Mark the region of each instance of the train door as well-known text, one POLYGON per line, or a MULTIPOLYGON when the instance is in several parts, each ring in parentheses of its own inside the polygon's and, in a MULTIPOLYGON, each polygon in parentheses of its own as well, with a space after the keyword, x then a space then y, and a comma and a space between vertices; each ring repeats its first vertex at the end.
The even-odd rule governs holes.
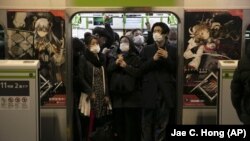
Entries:
MULTIPOLYGON (((78 77, 77 76, 77 69, 73 68, 77 65, 77 56, 81 54, 84 44, 85 37, 95 32, 95 28, 98 27, 105 28, 104 23, 108 22, 111 28, 115 34, 118 38, 125 35, 130 36, 132 32, 136 29, 140 31, 142 36, 144 40, 143 44, 145 45, 153 43, 152 39, 150 43, 150 37, 148 33, 151 29, 152 25, 157 22, 164 22, 169 26, 170 30, 168 37, 168 43, 177 48, 177 54, 178 70, 176 73, 177 84, 176 82, 177 89, 176 102, 176 108, 173 115, 175 115, 171 119, 171 123, 176 124, 180 124, 181 122, 182 107, 181 103, 182 99, 181 94, 181 83, 178 83, 181 78, 180 74, 182 61, 179 56, 181 51, 179 47, 182 43, 177 41, 179 40, 181 30, 180 21, 179 17, 173 12, 168 11, 160 9, 156 9, 155 11, 151 9, 138 10, 116 9, 114 10, 108 9, 89 10, 96 12, 82 11, 69 10, 66 12, 72 13, 69 26, 71 29, 67 32, 71 33, 71 42, 69 46, 71 47, 71 55, 72 61, 68 64, 72 64, 70 70, 73 75, 72 79, 76 80, 74 76, 78 77)), ((76 131, 80 128, 74 125, 79 124, 79 119, 75 115, 77 111, 75 111, 78 107, 78 98, 74 93, 76 89, 81 88, 78 83, 72 82, 71 91, 72 95, 66 98, 71 103, 67 108, 67 112, 68 124, 72 130, 70 130, 72 134, 71 138, 75 138, 80 134, 76 131)), ((181 10, 177 11, 177 13, 182 14, 181 10)))

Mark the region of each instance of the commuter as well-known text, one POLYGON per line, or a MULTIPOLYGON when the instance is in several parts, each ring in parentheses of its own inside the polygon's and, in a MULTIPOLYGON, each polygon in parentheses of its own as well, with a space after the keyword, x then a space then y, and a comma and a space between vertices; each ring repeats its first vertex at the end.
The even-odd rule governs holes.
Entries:
POLYGON ((141 107, 140 72, 139 74, 140 59, 137 51, 134 45, 132 40, 126 36, 122 36, 120 39, 120 46, 119 46, 117 58, 110 63, 108 67, 108 72, 110 76, 110 94, 113 108, 114 126, 116 141, 140 141, 141 131, 141 107))
POLYGON ((133 41, 135 45, 135 47, 139 53, 140 53, 145 44, 144 40, 145 40, 141 30, 139 29, 135 29, 133 30, 132 31, 133 37, 133 41))
POLYGON ((96 128, 101 126, 107 122, 103 120, 107 116, 111 114, 111 112, 108 105, 110 101, 109 101, 106 71, 105 66, 105 57, 100 51, 99 41, 97 37, 90 35, 84 39, 86 47, 84 54, 80 57, 79 66, 79 87, 83 95, 87 95, 86 100, 88 103, 90 100, 90 106, 91 108, 90 113, 82 113, 87 115, 86 116, 82 116, 82 123, 84 135, 84 140, 89 140, 89 136, 91 132, 95 131, 96 128))
POLYGON ((173 116, 170 114, 175 107, 176 93, 176 82, 175 78, 177 70, 176 68, 177 64, 176 59, 177 54, 176 52, 176 48, 169 45, 167 41, 167 37, 169 32, 169 27, 165 23, 161 22, 156 22, 152 27, 151 31, 153 34, 154 44, 148 45, 144 47, 140 55, 142 62, 141 68, 142 76, 142 103, 143 107, 142 112, 142 141, 162 141, 166 140, 166 128, 169 123, 169 119, 173 116))
POLYGON ((133 37, 132 30, 128 30, 125 32, 125 36, 129 37, 132 41, 133 37))
POLYGON ((73 135, 74 141, 83 141, 83 137, 81 123, 81 115, 78 108, 81 92, 80 88, 79 87, 79 75, 78 71, 79 57, 83 54, 84 44, 81 39, 74 37, 76 38, 72 38, 73 57, 73 93, 73 129, 74 137, 73 135))
POLYGON ((104 24, 104 28, 102 27, 95 27, 93 30, 92 34, 98 37, 99 43, 100 43, 101 51, 105 56, 106 58, 107 64, 109 64, 109 60, 116 57, 117 54, 116 54, 118 46, 117 42, 115 42, 115 39, 116 35, 112 28, 111 27, 109 22, 108 22, 110 18, 109 17, 105 17, 104 24))
POLYGON ((243 124, 250 124, 250 80, 250 65, 249 67, 250 61, 250 42, 248 42, 245 49, 245 55, 239 60, 238 65, 234 73, 233 78, 231 82, 231 99, 233 106, 235 109, 240 120, 243 124))

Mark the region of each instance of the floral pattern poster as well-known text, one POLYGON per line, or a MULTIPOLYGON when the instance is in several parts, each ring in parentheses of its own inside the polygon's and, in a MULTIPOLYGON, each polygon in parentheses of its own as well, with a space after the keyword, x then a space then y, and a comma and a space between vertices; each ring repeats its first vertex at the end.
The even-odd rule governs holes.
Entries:
POLYGON ((218 60, 232 60, 239 59, 241 55, 242 17, 242 10, 211 11, 201 11, 185 10, 185 21, 184 28, 185 26, 184 37, 184 50, 183 54, 184 60, 184 81, 183 106, 216 106, 219 93, 218 79, 219 75, 218 60))

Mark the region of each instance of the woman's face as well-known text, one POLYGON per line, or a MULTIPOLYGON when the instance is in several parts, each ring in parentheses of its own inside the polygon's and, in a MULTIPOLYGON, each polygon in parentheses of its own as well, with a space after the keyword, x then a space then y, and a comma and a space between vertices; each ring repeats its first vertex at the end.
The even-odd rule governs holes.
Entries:
POLYGON ((97 39, 93 38, 92 40, 91 38, 91 41, 89 45, 87 45, 89 49, 92 53, 96 54, 100 52, 100 48, 99 43, 97 39))
POLYGON ((120 42, 120 50, 123 52, 128 52, 130 47, 129 46, 129 40, 125 37, 121 39, 120 42))
POLYGON ((129 44, 129 40, 126 38, 122 38, 120 41, 120 43, 125 43, 129 44))
POLYGON ((92 48, 97 45, 99 45, 98 40, 93 38, 90 43, 88 47, 91 48, 92 48))

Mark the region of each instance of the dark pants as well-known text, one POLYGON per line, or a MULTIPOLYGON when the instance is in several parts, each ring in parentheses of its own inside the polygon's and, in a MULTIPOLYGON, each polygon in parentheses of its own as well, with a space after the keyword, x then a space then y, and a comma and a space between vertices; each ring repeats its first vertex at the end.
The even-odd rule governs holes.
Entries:
POLYGON ((114 141, 140 141, 141 135, 141 109, 139 108, 115 108, 113 109, 114 123, 115 136, 116 140, 114 141))
POLYGON ((165 141, 166 139, 166 126, 168 125, 170 113, 170 108, 166 106, 166 103, 162 98, 158 103, 156 107, 156 108, 149 109, 151 108, 146 108, 142 110, 142 138, 141 136, 142 141, 165 141))

